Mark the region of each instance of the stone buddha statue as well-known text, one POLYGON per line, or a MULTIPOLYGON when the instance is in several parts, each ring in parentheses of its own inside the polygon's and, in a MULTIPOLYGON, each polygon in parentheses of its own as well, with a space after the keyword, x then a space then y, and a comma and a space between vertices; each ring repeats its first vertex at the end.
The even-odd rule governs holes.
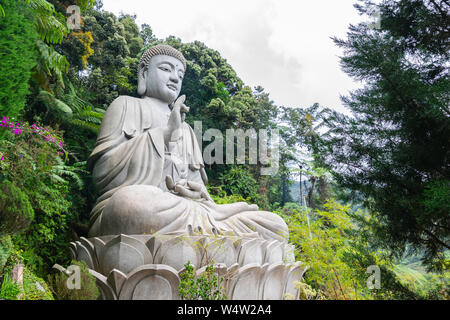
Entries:
POLYGON ((242 202, 218 205, 212 200, 206 188, 207 178, 202 157, 202 153, 193 130, 184 120, 186 112, 190 109, 184 104, 185 96, 179 96, 186 67, 186 61, 182 54, 171 46, 158 45, 148 49, 143 55, 138 66, 138 94, 141 98, 126 96, 120 96, 112 102, 106 112, 101 125, 96 145, 88 160, 88 167, 93 173, 93 179, 99 195, 91 214, 89 237, 123 234, 133 235, 146 234, 174 234, 178 233, 220 235, 252 236, 270 240, 287 241, 288 229, 282 218, 271 212, 259 211, 257 206, 242 202))

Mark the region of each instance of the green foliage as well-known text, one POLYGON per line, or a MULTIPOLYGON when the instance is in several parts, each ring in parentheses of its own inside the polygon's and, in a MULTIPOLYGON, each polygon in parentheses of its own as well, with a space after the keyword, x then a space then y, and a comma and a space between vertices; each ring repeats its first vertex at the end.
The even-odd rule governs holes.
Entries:
POLYGON ((41 40, 50 43, 61 43, 64 37, 68 32, 68 28, 66 24, 66 20, 65 16, 57 12, 52 4, 45 0, 23 0, 36 14, 36 29, 38 33, 41 40))
POLYGON ((215 203, 220 204, 228 204, 238 202, 248 202, 251 200, 248 198, 243 198, 242 195, 238 194, 234 194, 228 195, 227 194, 225 190, 223 190, 222 186, 214 187, 207 185, 207 188, 208 192, 211 196, 215 203))
POLYGON ((5 179, 0 186, 0 236, 11 235, 15 233, 19 233, 26 229, 30 224, 34 217, 34 211, 30 203, 28 196, 19 188, 9 181, 5 179))
POLYGON ((423 199, 422 203, 425 210, 429 213, 435 212, 439 212, 443 215, 450 212, 450 180, 442 180, 438 181, 432 181, 425 185, 423 199))
POLYGON ((59 85, 64 86, 63 75, 67 70, 69 64, 66 57, 57 52, 53 47, 48 45, 44 42, 38 39, 36 45, 39 55, 37 58, 37 63, 34 69, 33 77, 40 85, 44 90, 51 91, 50 83, 52 76, 56 76, 58 81, 59 85))
MULTIPOLYGON (((208 189, 215 202, 221 204, 243 201, 258 204, 262 209, 280 211, 288 223, 298 259, 310 267, 306 274, 306 283, 298 283, 303 299, 448 299, 448 274, 417 273, 399 265, 384 249, 389 246, 402 254, 407 243, 412 243, 411 251, 427 250, 423 260, 437 269, 446 270, 450 264, 444 250, 448 245, 449 213, 448 148, 448 80, 444 66, 448 65, 448 15, 438 9, 445 5, 427 1, 382 1, 382 30, 370 30, 363 24, 349 28, 348 41, 336 40, 337 44, 345 49, 342 65, 348 74, 364 81, 366 86, 343 100, 353 112, 353 118, 334 113, 316 104, 306 108, 277 107, 262 87, 247 87, 220 53, 200 42, 184 43, 174 36, 158 40, 149 25, 136 26, 134 16, 122 14, 118 17, 101 9, 101 1, 93 8, 95 0, 0 0, 0 44, 5 53, 0 64, 0 71, 8 76, 0 79, 0 110, 4 115, 15 116, 24 108, 31 71, 34 75, 23 117, 29 121, 44 123, 59 130, 50 130, 53 136, 64 135, 66 151, 43 139, 24 123, 22 135, 12 135, 2 128, 4 139, 0 139, 0 180, 0 212, 15 213, 6 220, 15 221, 21 212, 34 212, 29 225, 23 218, 22 234, 2 220, 0 228, 13 235, 0 237, 0 270, 16 249, 23 249, 22 259, 30 271, 44 277, 54 263, 69 264, 68 243, 72 240, 71 227, 80 235, 86 235, 85 227, 95 196, 89 174, 85 169, 85 161, 94 147, 98 130, 106 108, 119 95, 136 95, 137 64, 141 55, 147 47, 160 43, 170 44, 183 53, 189 65, 181 88, 190 109, 186 121, 191 125, 197 120, 203 123, 203 132, 209 129, 281 129, 279 172, 272 176, 260 176, 261 166, 211 164, 206 168, 210 182, 208 189), (309 209, 311 240, 304 209, 292 201, 290 186, 294 175, 301 173, 307 180, 308 205, 318 210, 309 209), (69 33, 65 21, 65 7, 77 4, 83 12, 83 31, 69 33), (381 290, 367 290, 368 265, 378 265, 381 270, 381 290), (351 198, 360 208, 363 200, 371 213, 357 211, 325 199, 335 196, 351 198), (303 165, 301 172, 291 169, 303 165)), ((211 265, 198 276, 188 264, 180 286, 180 295, 186 299, 222 299, 223 291, 211 265)), ((93 279, 80 291, 68 290, 65 285, 66 275, 53 278, 58 299, 97 299, 98 292, 93 279)), ((32 274, 24 283, 26 299, 51 298, 35 287, 36 281, 46 286, 32 274)), ((6 295, 15 296, 14 286, 6 283, 6 295)), ((367 4, 356 7, 364 14, 367 10, 367 4)))
POLYGON ((394 270, 401 283, 411 291, 417 293, 419 299, 440 300, 448 300, 450 292, 450 273, 446 272, 442 274, 424 273, 413 269, 405 265, 400 264, 395 266, 394 270))
POLYGON ((33 273, 25 266, 23 277, 23 293, 22 300, 54 300, 53 296, 46 282, 41 278, 37 276, 33 273))
POLYGON ((178 291, 181 298, 185 300, 225 300, 226 298, 222 284, 224 280, 223 279, 218 279, 217 274, 213 265, 208 265, 203 273, 197 276, 194 268, 189 261, 185 265, 185 270, 180 275, 181 279, 178 291))
MULTIPOLYGON (((15 246, 24 250, 24 259, 26 263, 33 266, 33 270, 42 276, 54 263, 67 261, 69 255, 68 244, 68 222, 72 220, 68 210, 71 204, 66 198, 69 191, 69 182, 63 179, 62 175, 74 178, 78 168, 71 168, 64 165, 58 153, 61 149, 58 144, 52 143, 52 139, 58 142, 60 133, 51 129, 45 129, 38 130, 23 122, 22 127, 22 133, 17 135, 9 134, 0 143, 0 149, 5 156, 5 160, 1 162, 2 176, 12 183, 4 183, 5 187, 11 184, 18 190, 13 197, 27 198, 34 212, 34 218, 29 226, 20 234, 14 233, 13 238, 15 246)), ((80 183, 79 178, 75 178, 75 183, 80 183)))
POLYGON ((249 171, 245 170, 245 168, 237 165, 233 165, 231 169, 227 173, 219 175, 219 180, 221 183, 223 189, 233 195, 236 194, 240 195, 245 198, 257 198, 258 188, 258 184, 249 171))
POLYGON ((18 300, 18 296, 21 292, 21 290, 18 284, 14 282, 13 282, 8 273, 6 273, 3 278, 2 287, 1 285, 0 294, 0 299, 13 300, 18 300))
MULTIPOLYGON (((36 54, 35 44, 37 40, 37 35, 34 31, 34 14, 19 1, 15 0, 1 0, 0 5, 4 8, 6 15, 0 18, 0 45, 2 53, 2 57, 0 60, 0 90, 0 114, 12 117, 17 116, 24 107, 28 90, 28 84, 31 74, 31 70, 36 63, 35 60, 36 54)), ((0 133, 1 140, 4 133, 0 133)))
POLYGON ((359 226, 355 216, 361 217, 362 212, 351 213, 349 206, 344 206, 334 201, 329 201, 324 206, 324 210, 317 210, 309 212, 310 226, 308 227, 306 211, 293 210, 289 215, 284 215, 290 230, 290 242, 296 245, 296 258, 310 267, 305 276, 306 284, 310 285, 314 294, 309 294, 310 298, 343 299, 413 299, 419 297, 402 285, 396 277, 389 259, 384 253, 373 248, 370 242, 370 233, 367 227, 359 226), (368 290, 367 285, 369 275, 366 268, 374 264, 381 269, 381 289, 368 290))
MULTIPOLYGON (((341 60, 344 71, 355 79, 364 81, 364 87, 343 98, 343 102, 353 113, 352 117, 332 112, 328 115, 327 124, 330 128, 329 137, 324 140, 328 150, 327 162, 332 168, 336 179, 340 186, 361 194, 366 199, 365 203, 378 218, 378 239, 394 252, 400 254, 404 251, 407 244, 411 244, 417 252, 425 251, 424 260, 429 268, 442 269, 446 264, 443 252, 450 249, 450 214, 445 208, 448 197, 450 142, 450 104, 448 68, 449 58, 448 27, 448 3, 431 1, 385 1, 380 2, 381 24, 379 29, 370 29, 363 23, 350 27, 346 40, 334 39, 335 43, 346 52, 341 60)), ((369 14, 372 5, 369 0, 357 7, 362 14, 369 14)))
POLYGON ((49 275, 48 279, 49 285, 54 295, 57 300, 98 300, 101 295, 99 290, 96 284, 96 279, 89 272, 88 267, 85 262, 81 262, 72 260, 71 264, 80 268, 80 289, 68 289, 67 283, 69 276, 63 273, 58 273, 51 275, 49 275))
POLYGON ((8 235, 4 236, 0 236, 0 275, 4 274, 3 273, 3 270, 10 256, 14 249, 13 242, 12 244, 11 237, 8 235))

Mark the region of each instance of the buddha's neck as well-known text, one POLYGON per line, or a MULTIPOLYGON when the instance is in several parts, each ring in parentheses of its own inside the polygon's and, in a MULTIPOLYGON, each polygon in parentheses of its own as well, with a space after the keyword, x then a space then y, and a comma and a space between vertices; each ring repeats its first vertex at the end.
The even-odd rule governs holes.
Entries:
POLYGON ((171 111, 167 103, 159 99, 151 97, 145 97, 143 98, 149 105, 150 111, 152 119, 152 126, 157 127, 159 127, 166 126, 169 118, 170 117, 170 113, 171 111))
POLYGON ((147 96, 143 98, 146 99, 155 107, 159 110, 163 112, 170 112, 170 109, 168 103, 156 98, 147 96))

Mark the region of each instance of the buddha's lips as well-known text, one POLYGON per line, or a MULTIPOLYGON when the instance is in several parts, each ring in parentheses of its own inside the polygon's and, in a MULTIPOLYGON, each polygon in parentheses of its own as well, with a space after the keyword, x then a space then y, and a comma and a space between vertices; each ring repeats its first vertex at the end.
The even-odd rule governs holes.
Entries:
POLYGON ((177 91, 178 88, 174 85, 172 84, 167 84, 167 87, 170 89, 174 91, 177 91))

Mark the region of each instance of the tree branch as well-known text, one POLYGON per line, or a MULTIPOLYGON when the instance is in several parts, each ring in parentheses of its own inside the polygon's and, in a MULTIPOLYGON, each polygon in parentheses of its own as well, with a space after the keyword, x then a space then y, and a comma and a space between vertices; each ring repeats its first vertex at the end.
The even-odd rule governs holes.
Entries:
POLYGON ((432 238, 433 238, 434 241, 438 243, 442 246, 448 249, 450 249, 450 246, 445 243, 442 241, 436 236, 431 232, 425 229, 422 229, 424 232, 432 238))

